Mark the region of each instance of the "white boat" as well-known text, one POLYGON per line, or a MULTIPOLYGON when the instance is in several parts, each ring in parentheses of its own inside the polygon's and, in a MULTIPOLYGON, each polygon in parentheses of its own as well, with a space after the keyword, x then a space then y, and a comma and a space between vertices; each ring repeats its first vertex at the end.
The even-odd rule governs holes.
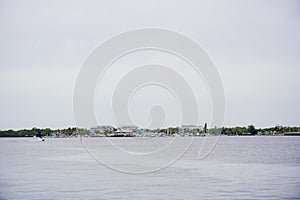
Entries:
POLYGON ((31 140, 28 141, 32 142, 43 142, 46 140, 43 138, 38 137, 38 139, 35 135, 33 138, 35 139, 31 140), (36 138, 37 138, 37 139, 36 140, 36 138))
POLYGON ((46 140, 43 138, 38 138, 37 142, 38 141, 44 142, 46 140))

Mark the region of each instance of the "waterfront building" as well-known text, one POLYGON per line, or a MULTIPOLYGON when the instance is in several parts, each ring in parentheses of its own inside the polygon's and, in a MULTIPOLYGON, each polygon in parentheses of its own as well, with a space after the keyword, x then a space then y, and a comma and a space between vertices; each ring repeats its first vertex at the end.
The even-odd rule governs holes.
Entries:
POLYGON ((107 125, 103 125, 99 126, 95 126, 91 128, 90 127, 90 131, 91 135, 93 133, 99 133, 112 132, 114 129, 114 127, 107 125))
POLYGON ((202 126, 190 125, 182 125, 182 126, 178 128, 178 134, 181 135, 199 135, 201 131, 202 132, 203 131, 203 127, 202 126))
POLYGON ((138 131, 138 127, 134 125, 121 125, 120 127, 119 125, 119 130, 125 132, 134 132, 138 131))

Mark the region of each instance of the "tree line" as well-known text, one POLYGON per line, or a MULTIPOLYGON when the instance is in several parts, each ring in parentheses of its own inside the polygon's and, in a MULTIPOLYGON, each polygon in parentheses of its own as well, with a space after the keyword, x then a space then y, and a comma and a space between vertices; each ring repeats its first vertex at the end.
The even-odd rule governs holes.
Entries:
MULTIPOLYGON (((234 127, 210 128, 206 128, 200 131, 200 133, 206 133, 226 135, 258 135, 256 134, 263 135, 276 135, 288 132, 300 132, 300 127, 288 127, 278 126, 267 128, 257 128, 256 129, 254 125, 250 125, 246 127, 239 127, 241 126, 234 127)), ((79 131, 81 135, 82 134, 89 134, 89 130, 81 128, 69 127, 64 129, 38 128, 35 127, 31 129, 11 130, 13 129, 7 130, 0 130, 0 137, 31 137, 35 136, 39 137, 54 136, 65 136, 67 137, 77 135, 79 131)), ((172 134, 178 133, 178 127, 172 127, 164 129, 146 130, 159 133, 157 132, 163 132, 167 133, 172 134)))
POLYGON ((73 127, 72 128, 70 127, 63 129, 56 129, 44 128, 44 129, 33 127, 35 128, 30 129, 12 130, 13 129, 5 130, 0 130, 0 137, 31 137, 35 136, 40 137, 50 136, 53 134, 63 134, 67 136, 69 136, 73 135, 77 133, 77 129, 73 127))

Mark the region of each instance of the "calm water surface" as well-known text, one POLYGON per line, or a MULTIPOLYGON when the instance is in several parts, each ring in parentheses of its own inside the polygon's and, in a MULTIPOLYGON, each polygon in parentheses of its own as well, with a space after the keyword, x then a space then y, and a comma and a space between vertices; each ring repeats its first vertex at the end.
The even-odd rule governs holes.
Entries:
MULTIPOLYGON (((27 138, 0 138, 0 199, 300 199, 300 137, 221 137, 216 147, 206 159, 202 160, 198 159, 196 150, 198 147, 196 143, 173 165, 155 173, 134 175, 117 172, 97 163, 85 150, 77 138, 54 139, 48 139, 44 142, 34 142, 27 138)), ((132 148, 147 151, 157 148, 172 138, 114 138, 114 142, 121 145, 125 148, 132 148)), ((95 141, 103 139, 96 137, 95 141)), ((195 140, 202 140, 201 137, 195 140)))

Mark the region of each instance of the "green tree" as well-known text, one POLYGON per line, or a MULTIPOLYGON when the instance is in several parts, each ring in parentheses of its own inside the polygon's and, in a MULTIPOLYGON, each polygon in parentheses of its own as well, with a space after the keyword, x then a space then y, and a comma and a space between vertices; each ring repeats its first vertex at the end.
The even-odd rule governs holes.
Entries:
POLYGON ((256 130, 254 125, 249 125, 247 129, 247 132, 251 134, 252 135, 253 135, 257 134, 257 130, 256 130))

